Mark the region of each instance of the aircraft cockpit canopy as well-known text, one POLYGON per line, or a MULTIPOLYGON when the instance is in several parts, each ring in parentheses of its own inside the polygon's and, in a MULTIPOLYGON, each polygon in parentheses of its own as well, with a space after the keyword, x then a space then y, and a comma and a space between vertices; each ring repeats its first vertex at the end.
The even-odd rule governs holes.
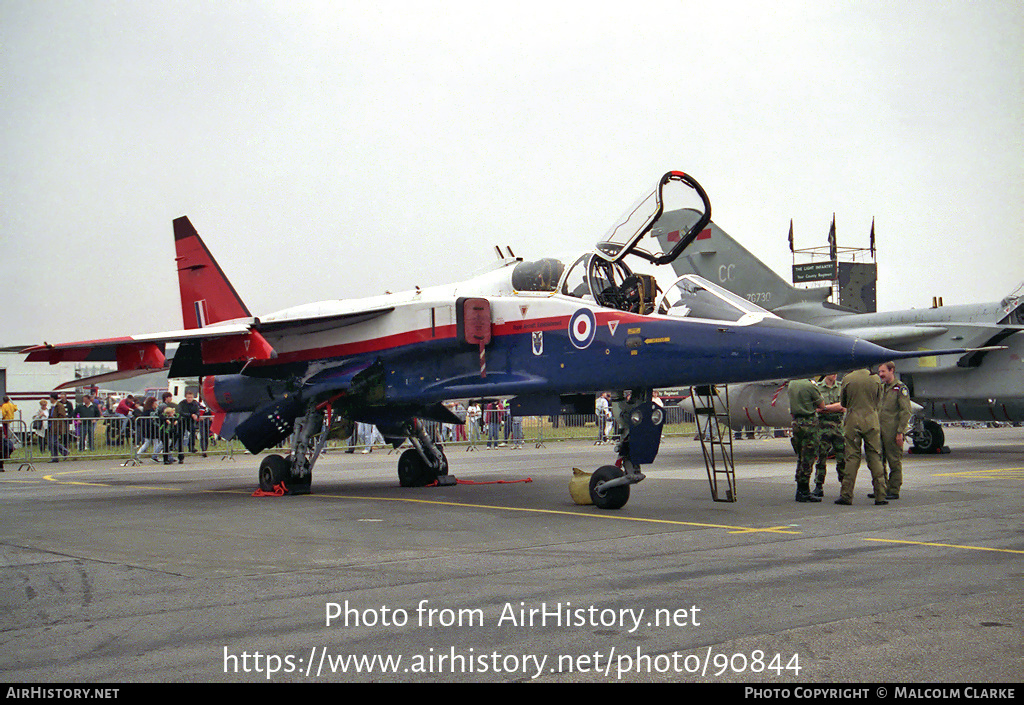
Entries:
POLYGON ((745 316, 751 322, 775 316, 766 310, 696 275, 689 274, 681 277, 663 293, 658 303, 658 312, 664 315, 733 322, 744 322, 745 316))
POLYGON ((569 269, 562 281, 560 290, 563 295, 584 299, 588 301, 604 305, 602 302, 611 288, 620 286, 633 273, 624 263, 618 262, 611 263, 598 258, 592 253, 587 253, 578 258, 569 269))
POLYGON ((552 292, 556 291, 565 266, 560 260, 552 258, 547 258, 539 260, 518 263, 512 271, 511 280, 513 289, 522 292, 552 292))
POLYGON ((682 172, 673 171, 666 174, 656 183, 652 191, 637 201, 616 223, 596 246, 596 253, 605 260, 617 262, 628 254, 634 254, 656 264, 667 264, 675 260, 682 252, 710 222, 711 210, 709 199, 701 186, 696 180, 682 172), (662 254, 657 238, 651 237, 641 242, 652 230, 667 206, 672 210, 689 208, 697 212, 699 216, 685 234, 681 232, 678 239, 668 252, 662 254), (652 246, 660 249, 650 252, 643 248, 652 246), (676 186, 666 191, 668 185, 676 186))
POLYGON ((656 282, 652 276, 644 274, 636 274, 624 263, 620 261, 612 262, 599 257, 593 253, 587 253, 580 257, 567 269, 559 288, 561 294, 582 299, 605 307, 642 314, 653 313, 655 298, 659 292, 656 282))

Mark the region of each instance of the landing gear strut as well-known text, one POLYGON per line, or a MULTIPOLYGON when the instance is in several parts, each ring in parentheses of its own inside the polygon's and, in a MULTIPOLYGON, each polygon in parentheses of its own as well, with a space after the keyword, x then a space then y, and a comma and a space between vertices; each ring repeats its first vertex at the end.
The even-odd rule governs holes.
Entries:
POLYGON ((398 472, 400 487, 422 487, 436 482, 441 485, 454 484, 454 478, 448 475, 448 462, 442 447, 433 441, 420 420, 413 418, 405 426, 406 434, 413 447, 403 452, 399 459, 398 472))
POLYGON ((630 486, 644 480, 645 476, 640 470, 640 465, 652 463, 659 451, 664 417, 664 410, 652 401, 652 391, 648 390, 634 390, 630 400, 626 402, 624 393, 617 396, 614 402, 622 432, 616 449, 619 455, 618 466, 603 466, 592 474, 589 486, 590 496, 594 505, 602 509, 619 509, 628 502, 630 486))
POLYGON ((330 427, 331 407, 310 403, 304 416, 295 419, 292 444, 290 453, 286 458, 276 454, 267 456, 261 463, 259 471, 260 488, 265 492, 272 492, 278 484, 283 483, 287 494, 309 494, 312 476, 312 469, 326 442, 330 427))

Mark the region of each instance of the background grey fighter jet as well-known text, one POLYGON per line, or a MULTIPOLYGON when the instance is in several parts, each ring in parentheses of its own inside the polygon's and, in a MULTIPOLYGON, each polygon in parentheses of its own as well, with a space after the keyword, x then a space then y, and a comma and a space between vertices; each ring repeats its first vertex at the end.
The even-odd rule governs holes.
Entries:
MULTIPOLYGON (((945 443, 941 426, 930 419, 1024 422, 1024 284, 999 302, 862 314, 829 302, 830 286, 806 289, 795 288, 712 222, 672 265, 678 275, 694 273, 716 283, 783 318, 837 330, 898 350, 919 350, 932 348, 1002 346, 1006 348, 957 356, 927 357, 899 362, 898 373, 923 411, 916 417, 911 435, 917 452, 936 452, 945 443)), ((781 381, 731 386, 731 414, 734 427, 745 425, 778 425, 779 418, 789 420, 785 394, 777 395, 781 381)), ((653 235, 667 248, 697 215, 687 209, 666 213, 653 235)))

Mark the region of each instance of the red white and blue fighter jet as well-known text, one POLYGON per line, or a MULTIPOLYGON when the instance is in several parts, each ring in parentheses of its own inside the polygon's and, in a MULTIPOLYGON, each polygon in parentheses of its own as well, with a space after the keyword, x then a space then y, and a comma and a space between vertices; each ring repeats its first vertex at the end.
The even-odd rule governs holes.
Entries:
POLYGON ((354 300, 323 301, 256 317, 250 313, 186 216, 173 221, 184 330, 113 339, 31 347, 25 351, 30 361, 116 361, 119 371, 62 386, 76 386, 166 368, 165 345, 179 343, 168 370, 171 377, 201 377, 205 401, 215 413, 214 430, 225 438, 237 437, 250 452, 259 453, 291 437, 290 454, 265 456, 258 471, 262 489, 269 491, 282 482, 289 493, 308 493, 315 462, 332 428, 356 421, 375 424, 396 447, 407 438, 413 446, 399 457, 398 474, 402 486, 427 485, 448 475, 448 463, 442 448, 425 432, 421 419, 462 423, 443 403, 456 399, 509 398, 514 415, 554 415, 568 408, 593 414, 595 393, 618 389, 616 408, 624 434, 617 448, 620 463, 598 469, 591 478, 591 497, 600 508, 619 508, 628 501, 630 486, 645 479, 639 468, 654 461, 659 449, 664 414, 651 398, 654 388, 796 377, 867 366, 889 360, 937 353, 901 353, 839 333, 781 319, 693 274, 682 277, 662 293, 652 275, 635 272, 623 261, 629 254, 656 265, 672 262, 707 227, 711 216, 709 200, 698 182, 682 172, 669 172, 622 217, 593 251, 570 260, 505 258, 491 271, 457 284, 354 300), (691 203, 700 217, 664 254, 650 234, 662 213, 667 187, 691 203))

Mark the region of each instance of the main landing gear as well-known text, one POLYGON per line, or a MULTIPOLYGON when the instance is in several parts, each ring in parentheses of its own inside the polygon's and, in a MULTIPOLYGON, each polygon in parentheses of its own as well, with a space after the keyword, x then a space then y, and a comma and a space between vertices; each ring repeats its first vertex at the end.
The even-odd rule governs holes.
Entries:
POLYGON ((599 467, 592 475, 589 485, 590 498, 594 505, 602 509, 619 509, 628 502, 631 485, 641 482, 646 477, 640 470, 640 465, 652 463, 658 453, 665 418, 663 408, 653 402, 651 390, 634 390, 631 399, 627 401, 624 394, 620 394, 613 402, 618 413, 620 427, 622 431, 620 440, 616 449, 619 455, 618 464, 599 467))
POLYGON ((291 451, 285 458, 278 454, 267 455, 260 464, 259 473, 260 489, 266 492, 273 492, 277 486, 283 483, 287 494, 309 494, 312 476, 312 469, 326 442, 330 426, 331 409, 328 404, 326 408, 310 403, 305 415, 294 420, 291 451))
POLYGON ((398 474, 401 487, 422 487, 436 482, 441 485, 454 484, 456 479, 448 474, 448 462, 442 447, 434 441, 426 431, 421 421, 414 418, 405 424, 405 431, 413 447, 403 452, 398 461, 398 474))
POLYGON ((910 435, 913 440, 913 445, 909 452, 921 454, 934 454, 948 451, 943 451, 944 443, 944 431, 938 423, 932 420, 915 417, 910 435))

